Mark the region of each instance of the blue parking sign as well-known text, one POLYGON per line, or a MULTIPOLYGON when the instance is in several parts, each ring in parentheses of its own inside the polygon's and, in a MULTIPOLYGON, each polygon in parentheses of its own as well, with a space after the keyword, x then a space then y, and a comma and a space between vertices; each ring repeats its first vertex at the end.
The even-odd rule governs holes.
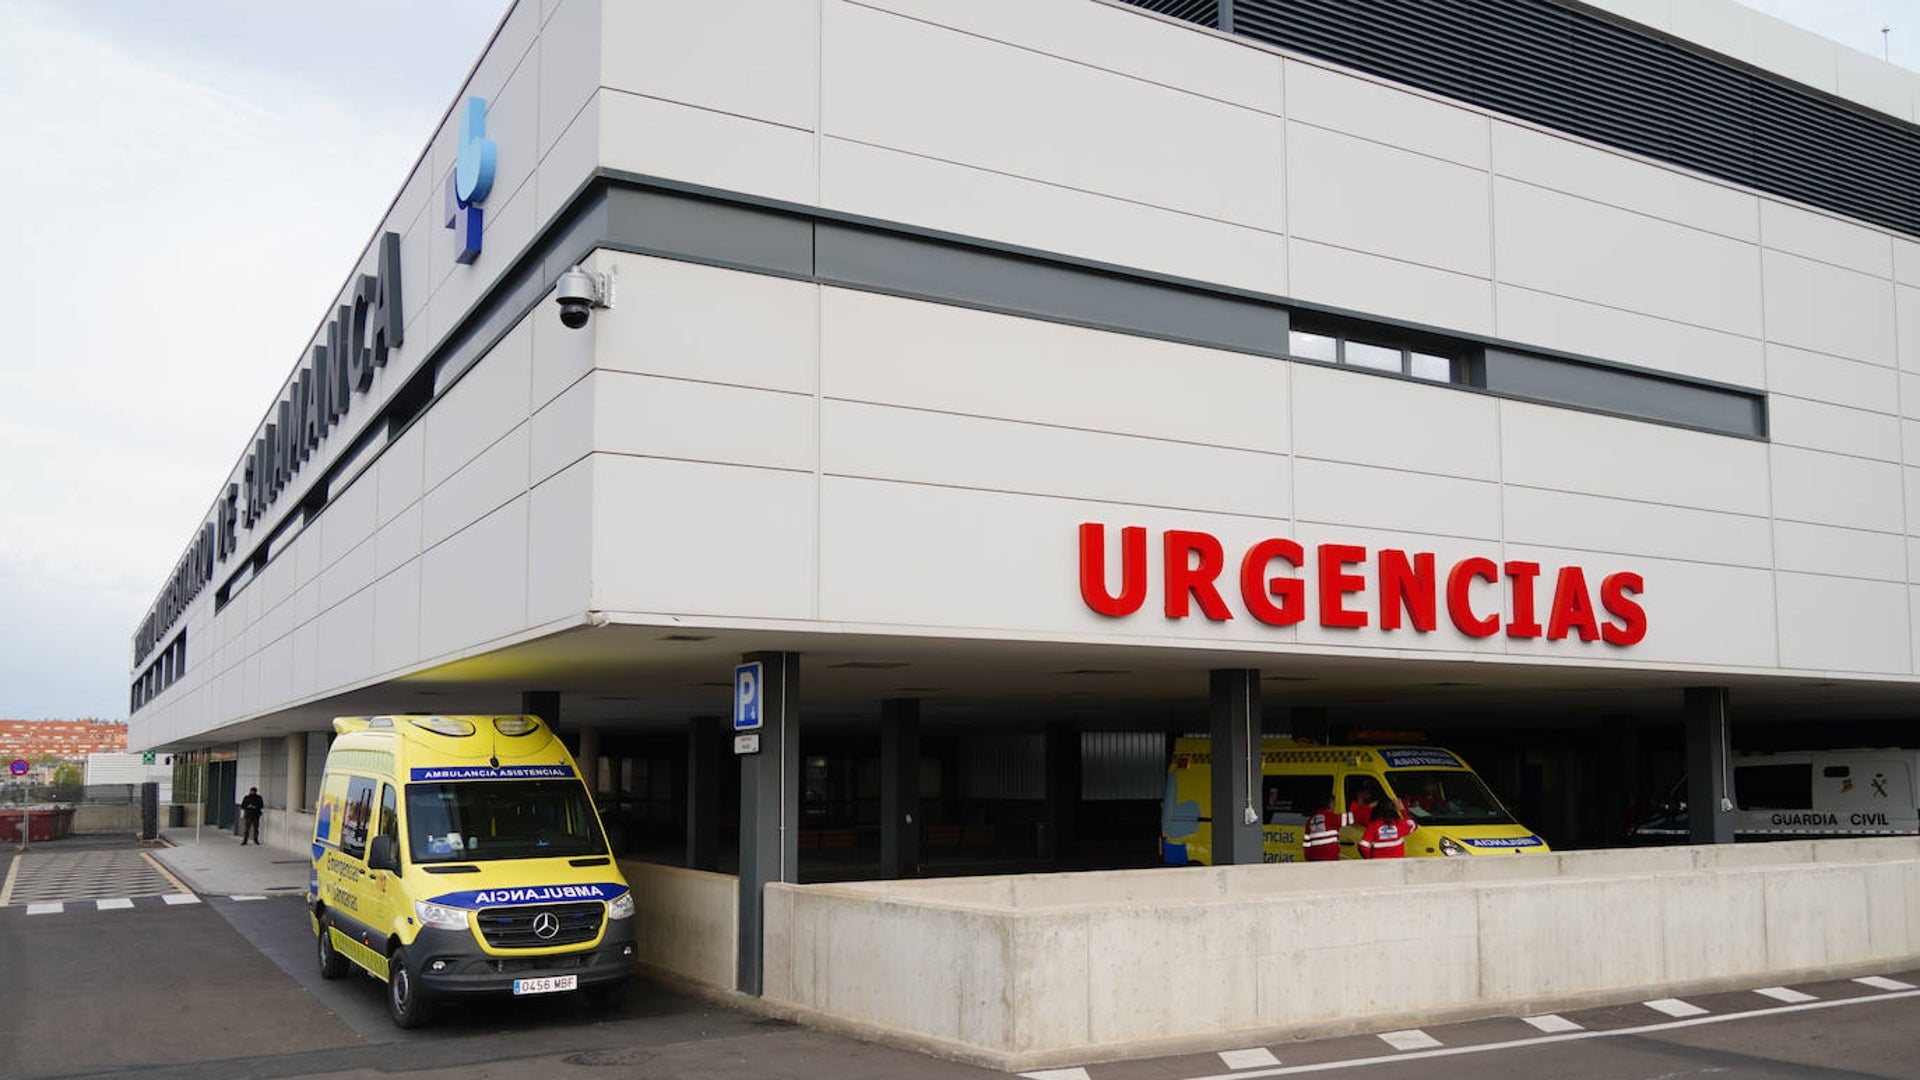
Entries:
POLYGON ((758 729, 762 726, 762 663, 755 661, 736 666, 734 684, 733 728, 737 731, 746 731, 758 729))

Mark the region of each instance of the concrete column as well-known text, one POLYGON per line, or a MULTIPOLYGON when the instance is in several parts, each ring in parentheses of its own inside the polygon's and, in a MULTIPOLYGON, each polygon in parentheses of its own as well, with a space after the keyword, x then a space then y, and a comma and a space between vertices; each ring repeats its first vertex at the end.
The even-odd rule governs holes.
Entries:
POLYGON ((719 829, 721 813, 721 784, 724 744, 720 717, 699 717, 688 722, 688 755, 686 779, 686 865, 692 869, 717 871, 719 867, 719 829))
POLYGON ((1076 813, 1081 796, 1083 768, 1079 731, 1076 725, 1056 722, 1047 725, 1045 736, 1046 800, 1044 821, 1046 829, 1040 856, 1058 865, 1073 853, 1076 828, 1076 813))
POLYGON ((741 792, 739 866, 739 921, 737 989, 743 993, 759 996, 763 983, 764 906, 763 893, 766 882, 797 882, 797 833, 800 784, 799 751, 799 653, 763 652, 744 655, 743 661, 761 663, 759 753, 740 756, 741 792))
POLYGON ((1258 807, 1260 768, 1260 677, 1257 669, 1217 669, 1210 672, 1212 775, 1212 860, 1215 865, 1263 862, 1262 835, 1258 807))
POLYGON ((600 777, 600 740, 597 726, 581 726, 579 730, 579 752, 576 756, 576 761, 590 791, 597 793, 601 792, 600 777))
POLYGON ((285 736, 285 808, 290 814, 304 811, 308 807, 306 790, 307 774, 307 749, 308 735, 304 732, 297 732, 285 736))
POLYGON ((918 871, 920 848, 920 775, 920 702, 916 699, 887 699, 882 702, 881 745, 880 876, 884 879, 912 878, 918 871))
POLYGON ((1691 844, 1733 843, 1734 835, 1730 782, 1732 768, 1730 747, 1729 692, 1725 687, 1697 687, 1684 689, 1689 831, 1691 844))

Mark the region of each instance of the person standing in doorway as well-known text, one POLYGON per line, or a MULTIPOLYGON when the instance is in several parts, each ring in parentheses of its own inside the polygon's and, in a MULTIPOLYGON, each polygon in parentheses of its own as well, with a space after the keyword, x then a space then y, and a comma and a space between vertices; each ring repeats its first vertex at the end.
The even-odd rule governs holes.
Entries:
POLYGON ((257 847, 260 843, 259 826, 264 807, 264 801, 258 792, 257 787, 250 787, 248 793, 239 803, 242 814, 242 842, 243 847, 250 838, 257 847))

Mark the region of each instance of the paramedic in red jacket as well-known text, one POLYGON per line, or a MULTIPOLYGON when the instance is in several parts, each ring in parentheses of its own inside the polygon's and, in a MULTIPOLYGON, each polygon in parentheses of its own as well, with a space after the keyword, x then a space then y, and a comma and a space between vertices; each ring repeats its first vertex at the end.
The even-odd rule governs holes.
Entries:
POLYGON ((1330 795, 1327 804, 1306 817, 1303 833, 1303 848, 1305 861, 1329 861, 1338 860, 1340 856, 1338 831, 1341 824, 1341 813, 1335 809, 1330 795))
POLYGON ((1361 859, 1390 859, 1405 858, 1405 840, 1417 827, 1411 818, 1402 813, 1394 800, 1383 798, 1374 804, 1365 832, 1358 845, 1361 859))

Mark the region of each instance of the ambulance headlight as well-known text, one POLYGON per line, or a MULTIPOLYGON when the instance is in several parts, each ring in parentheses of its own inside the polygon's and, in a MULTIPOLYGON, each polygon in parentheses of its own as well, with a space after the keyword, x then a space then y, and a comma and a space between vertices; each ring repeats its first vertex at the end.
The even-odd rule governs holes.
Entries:
POLYGON ((469 916, 466 910, 425 901, 415 901, 415 907, 418 920, 424 925, 432 928, 444 930, 467 930, 469 926, 469 916))
POLYGON ((628 891, 609 903, 608 908, 608 916, 610 920, 617 920, 631 918, 634 914, 634 904, 632 893, 628 891))
POLYGON ((1449 837, 1442 837, 1439 841, 1439 850, 1442 856, 1450 857, 1459 856, 1466 856, 1470 854, 1466 848, 1449 837))

